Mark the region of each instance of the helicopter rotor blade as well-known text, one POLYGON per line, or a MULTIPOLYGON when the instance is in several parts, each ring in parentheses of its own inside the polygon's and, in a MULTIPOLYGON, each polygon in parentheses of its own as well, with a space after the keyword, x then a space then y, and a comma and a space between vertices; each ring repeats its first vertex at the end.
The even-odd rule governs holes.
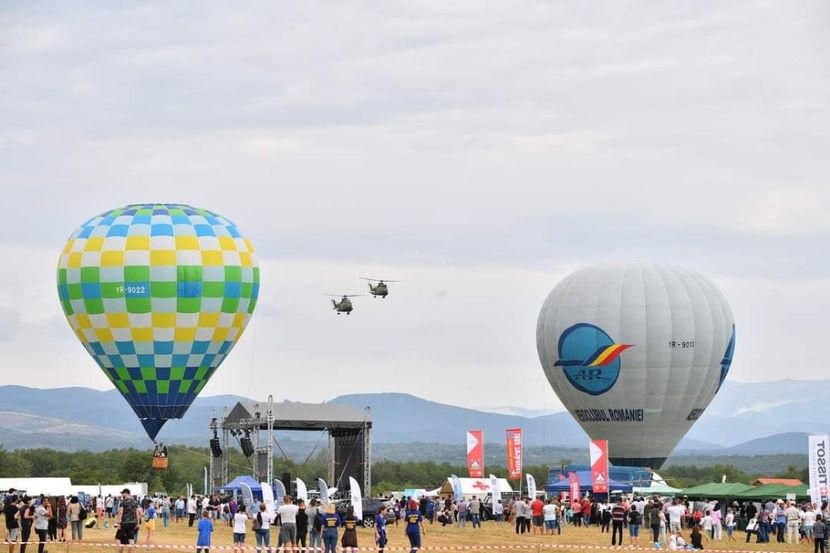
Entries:
POLYGON ((374 282, 381 282, 381 281, 385 283, 392 282, 396 283, 401 282, 406 282, 402 280, 381 279, 376 279, 364 277, 360 277, 361 279, 374 282))

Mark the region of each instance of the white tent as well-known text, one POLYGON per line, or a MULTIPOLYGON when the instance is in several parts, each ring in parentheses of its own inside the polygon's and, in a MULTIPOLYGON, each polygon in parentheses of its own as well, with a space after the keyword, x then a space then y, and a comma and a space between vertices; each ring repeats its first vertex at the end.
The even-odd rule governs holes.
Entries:
MULTIPOLYGON (((463 497, 468 498, 474 496, 485 497, 491 494, 490 478, 459 478, 463 497)), ((448 477, 443 484, 438 490, 439 494, 445 496, 453 496, 452 479, 448 477)), ((507 479, 503 478, 498 479, 500 494, 509 493, 513 491, 507 479)))
POLYGON ((47 496, 67 496, 72 494, 72 486, 70 478, 66 477, 41 477, 39 478, 0 478, 0 490, 6 491, 14 488, 14 489, 32 496, 43 494, 47 496))

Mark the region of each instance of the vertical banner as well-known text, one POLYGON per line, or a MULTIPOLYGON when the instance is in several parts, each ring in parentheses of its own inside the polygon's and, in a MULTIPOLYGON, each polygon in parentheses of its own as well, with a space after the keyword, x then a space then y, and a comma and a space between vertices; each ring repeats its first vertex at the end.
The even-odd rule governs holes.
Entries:
POLYGON ((496 505, 501 499, 501 494, 499 482, 498 478, 494 475, 490 474, 490 485, 491 489, 492 497, 491 505, 496 505))
POLYGON ((483 432, 480 430, 471 430, 467 432, 467 465, 470 478, 484 478, 483 432))
POLYGON ((811 502, 815 504, 820 508, 823 501, 830 499, 830 486, 828 486, 828 434, 821 435, 810 435, 808 439, 809 477, 809 483, 811 502))
POLYGON ((286 488, 283 482, 277 479, 278 480, 274 480, 273 490, 274 492, 274 501, 277 509, 283 504, 284 498, 287 494, 286 488))
POLYGON ((536 494, 537 492, 535 479, 533 475, 529 473, 526 474, 527 492, 527 496, 533 500, 536 498, 536 494))
POLYGON ((260 482, 263 501, 266 507, 266 511, 268 514, 273 516, 275 512, 275 502, 274 497, 273 490, 270 484, 266 482, 260 482))
POLYGON ((351 506, 353 507, 354 516, 358 520, 362 520, 362 494, 358 483, 354 477, 349 476, 351 506))
POLYGON ((242 494, 242 501, 245 507, 247 513, 252 513, 253 499, 253 494, 251 489, 249 485, 243 482, 240 486, 241 496, 242 494))
POLYGON ((521 480, 523 468, 522 467, 522 428, 506 429, 507 455, 508 477, 511 480, 521 480))
POLYGON ((609 472, 608 459, 608 444, 607 440, 592 440, 590 443, 590 459, 592 487, 592 494, 608 494, 608 476, 609 472))
POLYGON ((307 487, 303 480, 297 477, 296 481, 297 499, 302 500, 306 503, 308 503, 308 494, 307 487))
POLYGON ((576 472, 571 472, 569 481, 570 485, 570 499, 572 504, 577 501, 581 500, 581 492, 580 483, 576 472))
POLYGON ((463 495, 461 483, 459 478, 455 474, 451 474, 451 483, 453 491, 455 501, 459 502, 463 499, 463 495))
POLYGON ((321 501, 325 506, 329 503, 329 491, 328 487, 326 483, 322 478, 318 478, 319 490, 321 501))

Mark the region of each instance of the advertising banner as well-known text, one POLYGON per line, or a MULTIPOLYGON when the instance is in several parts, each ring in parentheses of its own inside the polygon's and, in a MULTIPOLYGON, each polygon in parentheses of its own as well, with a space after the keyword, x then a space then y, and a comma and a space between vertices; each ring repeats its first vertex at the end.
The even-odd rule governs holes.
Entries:
POLYGON ((350 496, 351 504, 355 518, 358 520, 362 520, 362 494, 358 483, 355 478, 349 476, 350 490, 350 496))
POLYGON ((511 480, 521 480, 523 470, 522 463, 522 457, 523 453, 522 446, 522 428, 506 429, 508 477, 511 480))
POLYGON ((459 478, 454 473, 451 477, 451 483, 455 500, 457 502, 461 502, 463 498, 463 493, 461 484, 459 478))
POLYGON ((537 491, 535 479, 532 474, 528 473, 526 476, 527 491, 527 495, 532 500, 536 498, 537 491))
POLYGON ((484 478, 484 471, 483 432, 480 430, 472 430, 467 432, 467 462, 469 477, 474 478, 484 478))
POLYGON ((608 444, 607 440, 592 440, 590 443, 590 458, 592 486, 592 494, 604 494, 608 493, 608 479, 609 475, 608 458, 608 444))
POLYGON ((808 440, 809 476, 809 485, 811 502, 820 507, 823 501, 830 499, 830 487, 828 483, 828 434, 810 435, 808 440))
POLYGON ((497 503, 501 501, 501 493, 498 478, 494 475, 490 474, 490 484, 492 496, 492 505, 496 505, 497 503))
POLYGON ((579 480, 575 472, 570 473, 570 497, 571 503, 581 500, 581 489, 579 480))

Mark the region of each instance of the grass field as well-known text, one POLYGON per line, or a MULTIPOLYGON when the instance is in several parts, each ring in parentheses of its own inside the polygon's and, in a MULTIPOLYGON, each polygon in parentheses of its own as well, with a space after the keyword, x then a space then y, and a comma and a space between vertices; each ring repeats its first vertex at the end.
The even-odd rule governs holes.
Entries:
MULTIPOLYGON (((482 529, 445 527, 426 525, 426 534, 423 538, 423 548, 427 550, 434 547, 495 546, 506 546, 515 545, 526 546, 530 549, 542 549, 534 546, 555 545, 560 546, 573 545, 575 549, 584 549, 588 546, 610 546, 610 534, 601 534, 598 528, 586 528, 566 527, 561 535, 549 536, 527 535, 517 536, 510 525, 485 522, 482 529)), ((774 543, 764 544, 746 544, 744 532, 736 532, 737 542, 704 542, 704 548, 710 550, 783 551, 812 551, 812 543, 795 546, 774 543)), ((158 529, 153 533, 151 543, 157 545, 195 546, 196 530, 185 523, 171 524, 170 528, 163 528, 158 520, 158 529)), ((112 549, 91 545, 68 545, 63 543, 51 543, 47 545, 48 553, 107 551, 112 549)), ((101 544, 114 543, 114 529, 85 529, 85 542, 101 544)), ((394 549, 408 548, 409 544, 402 525, 397 528, 393 526, 388 527, 389 541, 388 547, 394 549)), ((231 528, 217 523, 214 530, 213 545, 231 546, 232 542, 231 528)), ((374 548, 374 535, 372 529, 359 529, 358 542, 362 548, 374 548)), ((250 547, 256 545, 250 528, 246 537, 246 545, 250 547)), ((652 545, 642 533, 640 546, 651 550, 652 545)), ((272 547, 276 548, 277 527, 272 527, 272 547)), ((140 540, 144 545, 146 536, 142 528, 140 540)), ((37 549, 30 546, 25 553, 35 553, 37 549)), ((627 532, 625 538, 628 546, 627 532)))

